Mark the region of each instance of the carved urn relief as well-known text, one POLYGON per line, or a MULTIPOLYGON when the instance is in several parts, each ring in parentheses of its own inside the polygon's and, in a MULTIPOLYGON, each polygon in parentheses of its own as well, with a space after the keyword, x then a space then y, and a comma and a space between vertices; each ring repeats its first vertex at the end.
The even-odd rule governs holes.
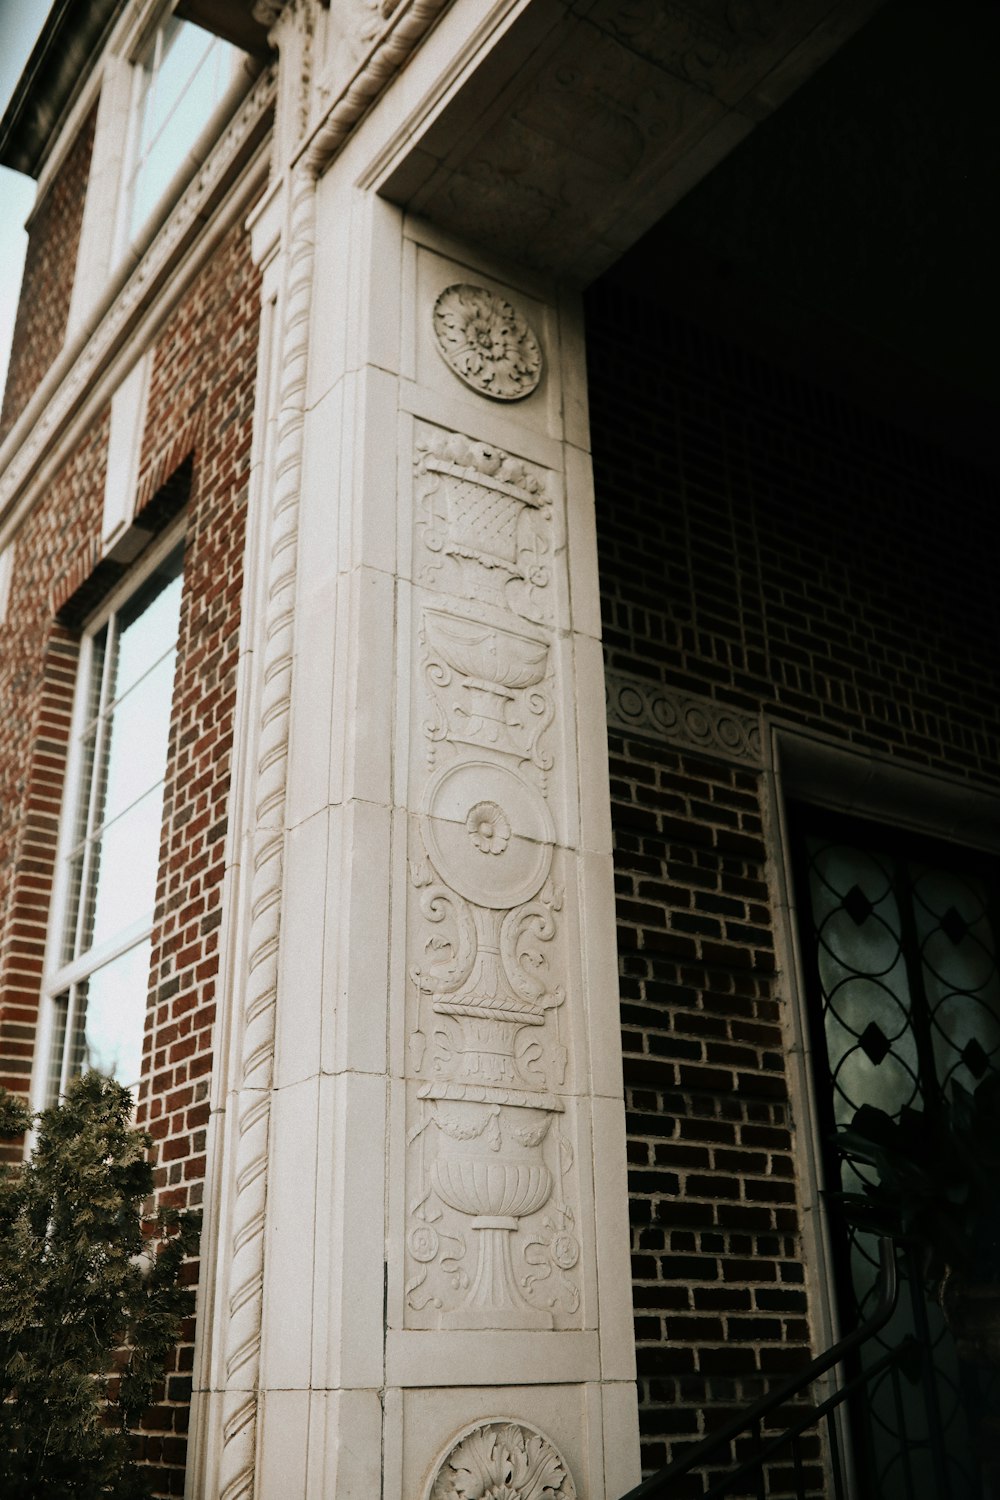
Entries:
POLYGON ((514 1269, 510 1240, 522 1220, 544 1208, 553 1191, 553 1176, 542 1151, 553 1117, 563 1109, 536 1065, 540 1049, 523 1043, 524 1034, 545 1025, 546 1011, 562 1003, 563 988, 551 985, 543 945, 552 941, 560 898, 548 885, 555 833, 543 795, 511 767, 482 757, 461 758, 439 770, 427 784, 421 830, 427 863, 413 872, 425 916, 434 924, 447 923, 452 937, 427 943, 427 960, 412 970, 413 981, 447 1029, 436 1028, 431 1080, 421 1084, 417 1096, 427 1104, 426 1124, 434 1128, 437 1150, 429 1169, 429 1184, 440 1201, 466 1218, 477 1242, 476 1270, 459 1305, 442 1311, 442 1326, 477 1328, 552 1328, 552 1312, 526 1301, 514 1269))
MULTIPOLYGON (((560 1126, 567 1055, 555 1018, 565 999, 559 929, 563 895, 556 878, 556 831, 548 803, 548 779, 555 760, 546 740, 555 720, 550 556, 551 501, 545 472, 502 450, 460 434, 424 427, 416 444, 417 632, 424 667, 417 707, 427 753, 411 840, 411 982, 415 996, 410 1044, 412 1074, 406 1320, 411 1327, 543 1330, 572 1323, 581 1302, 573 1271, 580 1253, 567 1185, 573 1166, 573 1148, 560 1126)), ((450 288, 437 300, 435 334, 471 307, 463 288, 450 288)))

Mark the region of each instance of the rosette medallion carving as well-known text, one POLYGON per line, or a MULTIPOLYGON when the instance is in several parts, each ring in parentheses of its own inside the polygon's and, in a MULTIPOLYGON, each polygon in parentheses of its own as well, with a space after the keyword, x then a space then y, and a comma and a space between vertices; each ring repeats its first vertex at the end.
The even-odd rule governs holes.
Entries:
POLYGON ((567 1464, 550 1440, 537 1428, 522 1422, 495 1420, 476 1424, 463 1432, 436 1466, 425 1500, 576 1500, 577 1492, 567 1464))
POLYGON ((542 374, 542 354, 537 338, 527 322, 508 301, 484 288, 468 284, 453 284, 439 295, 433 308, 433 327, 437 348, 448 366, 464 383, 480 394, 501 401, 517 401, 529 395, 536 389, 542 374))

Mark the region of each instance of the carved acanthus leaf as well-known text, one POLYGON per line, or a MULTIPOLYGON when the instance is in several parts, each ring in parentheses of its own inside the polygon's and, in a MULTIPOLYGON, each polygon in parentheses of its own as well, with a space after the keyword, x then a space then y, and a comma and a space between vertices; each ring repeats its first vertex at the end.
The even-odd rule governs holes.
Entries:
POLYGON ((499 1420, 478 1424, 463 1434, 437 1466, 428 1500, 575 1500, 576 1490, 567 1465, 552 1443, 538 1430, 525 1424, 499 1420))

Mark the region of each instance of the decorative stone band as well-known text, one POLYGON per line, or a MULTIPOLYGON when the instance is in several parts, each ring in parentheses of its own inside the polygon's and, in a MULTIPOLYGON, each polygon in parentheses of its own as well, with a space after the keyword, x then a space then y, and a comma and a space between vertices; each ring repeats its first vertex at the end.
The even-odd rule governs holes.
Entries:
POLYGON ((536 1428, 520 1421, 497 1419, 478 1423, 464 1430, 437 1463, 425 1493, 425 1500, 483 1500, 487 1497, 501 1497, 505 1500, 575 1500, 577 1492, 567 1464, 550 1440, 536 1428))
POLYGON ((708 699, 676 691, 629 674, 607 672, 606 677, 607 716, 609 729, 647 736, 704 754, 742 762, 755 767, 761 765, 761 732, 758 718, 708 699))

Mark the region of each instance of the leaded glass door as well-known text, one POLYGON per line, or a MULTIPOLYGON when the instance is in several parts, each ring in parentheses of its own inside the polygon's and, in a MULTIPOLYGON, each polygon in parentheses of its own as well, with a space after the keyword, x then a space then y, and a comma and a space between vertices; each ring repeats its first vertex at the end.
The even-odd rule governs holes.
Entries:
MULTIPOLYGON (((969 1090, 1000 1065, 1000 973, 997 966, 1000 874, 996 862, 956 848, 811 809, 793 809, 800 933, 808 993, 812 1057, 826 1186, 860 1192, 869 1169, 841 1158, 832 1139, 837 1125, 849 1124, 861 1104, 875 1105, 895 1117, 906 1106, 933 1112, 955 1078, 969 1090)), ((904 1281, 898 1308, 866 1362, 913 1335, 927 1352, 898 1398, 887 1379, 871 1386, 863 1409, 855 1413, 852 1433, 858 1494, 880 1500, 982 1500, 974 1440, 984 1395, 982 1373, 961 1364, 939 1309, 922 1295, 916 1274, 904 1281)), ((871 1311, 879 1268, 875 1237, 848 1225, 830 1209, 842 1330, 855 1326, 871 1311)))

